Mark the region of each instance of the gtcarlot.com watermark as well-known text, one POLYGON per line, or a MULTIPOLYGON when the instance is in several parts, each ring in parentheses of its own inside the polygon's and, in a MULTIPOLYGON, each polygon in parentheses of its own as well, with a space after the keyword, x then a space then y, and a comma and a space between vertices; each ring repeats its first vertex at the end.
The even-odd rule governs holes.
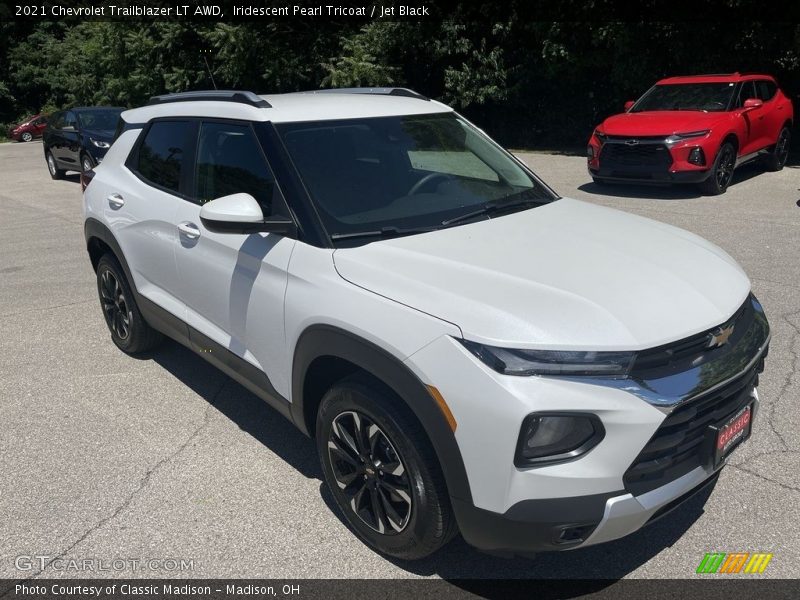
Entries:
POLYGON ((19 555, 14 560, 14 566, 19 571, 30 571, 45 572, 49 571, 70 572, 173 572, 194 571, 195 567, 194 559, 172 558, 113 558, 87 557, 79 558, 36 554, 34 555, 19 555))

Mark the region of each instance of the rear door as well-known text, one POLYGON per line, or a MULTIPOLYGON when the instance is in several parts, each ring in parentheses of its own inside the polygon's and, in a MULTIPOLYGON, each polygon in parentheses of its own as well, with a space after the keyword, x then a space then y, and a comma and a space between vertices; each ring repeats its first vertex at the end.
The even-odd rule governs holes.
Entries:
POLYGON ((756 80, 755 85, 757 97, 764 102, 765 110, 764 121, 765 119, 763 146, 775 144, 779 133, 782 128, 787 116, 777 101, 777 85, 774 81, 763 79, 765 80, 756 80))
POLYGON ((285 355, 284 343, 283 302, 288 279, 287 268, 295 240, 274 233, 236 234, 211 232, 202 225, 200 214, 202 203, 239 192, 249 193, 259 202, 265 217, 278 213, 286 214, 283 196, 250 123, 239 121, 203 120, 198 134, 192 199, 180 201, 176 217, 176 226, 180 231, 176 254, 180 285, 180 296, 186 306, 186 321, 193 328, 265 372, 273 383, 285 375, 281 360, 285 355))
POLYGON ((125 164, 126 168, 117 170, 117 175, 104 192, 106 196, 105 216, 128 262, 138 291, 145 297, 182 320, 185 308, 178 295, 178 280, 175 262, 175 249, 178 239, 175 218, 177 207, 181 203, 196 131, 196 123, 185 120, 155 120, 144 129, 125 164))
POLYGON ((63 126, 60 130, 56 156, 61 164, 65 169, 81 171, 79 159, 80 149, 80 133, 78 129, 77 115, 74 111, 70 110, 65 113, 63 126))

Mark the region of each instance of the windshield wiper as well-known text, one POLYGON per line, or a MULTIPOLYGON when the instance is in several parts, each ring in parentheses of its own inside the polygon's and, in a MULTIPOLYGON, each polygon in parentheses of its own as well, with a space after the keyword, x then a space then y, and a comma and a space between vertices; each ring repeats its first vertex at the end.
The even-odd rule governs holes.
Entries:
POLYGON ((374 237, 383 238, 389 238, 420 233, 425 233, 436 230, 436 227, 405 228, 403 229, 392 226, 384 227, 379 230, 361 231, 342 233, 335 233, 330 235, 332 240, 337 240, 374 237))
POLYGON ((479 216, 486 215, 490 217, 495 214, 509 210, 520 208, 537 206, 548 203, 552 200, 539 198, 540 199, 523 198, 516 200, 498 202, 496 201, 488 202, 478 209, 441 222, 441 225, 446 226, 452 225, 467 221, 479 216))

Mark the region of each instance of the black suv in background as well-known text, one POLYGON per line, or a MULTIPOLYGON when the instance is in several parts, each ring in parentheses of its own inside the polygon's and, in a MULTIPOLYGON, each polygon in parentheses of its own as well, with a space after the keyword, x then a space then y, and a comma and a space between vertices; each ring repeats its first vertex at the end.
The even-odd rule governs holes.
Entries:
POLYGON ((124 109, 119 107, 79 107, 54 113, 50 118, 48 125, 43 134, 44 154, 52 179, 61 179, 67 171, 89 171, 102 160, 113 140, 119 116, 124 109))

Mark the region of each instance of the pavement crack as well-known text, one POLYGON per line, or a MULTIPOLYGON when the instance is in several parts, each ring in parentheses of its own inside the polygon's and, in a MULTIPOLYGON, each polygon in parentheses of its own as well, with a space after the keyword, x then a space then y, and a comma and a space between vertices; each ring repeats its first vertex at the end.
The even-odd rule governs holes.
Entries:
POLYGON ((44 311, 55 310, 61 308, 79 305, 94 302, 94 300, 84 300, 80 301, 63 304, 52 306, 48 306, 36 308, 24 309, 26 310, 10 313, 0 315, 0 318, 4 318, 9 317, 16 316, 32 312, 39 312, 44 311))
POLYGON ((788 490, 793 491, 800 492, 800 487, 794 486, 789 485, 776 480, 772 478, 750 470, 746 469, 739 465, 732 465, 731 463, 730 467, 737 470, 768 482, 772 483, 781 487, 788 490))
MULTIPOLYGON (((158 461, 146 471, 136 487, 109 515, 101 519, 83 533, 69 546, 45 563, 42 568, 22 580, 26 581, 38 577, 55 561, 64 557, 94 533, 112 521, 125 511, 139 494, 148 487, 154 474, 165 465, 169 463, 184 451, 191 443, 209 424, 213 408, 219 396, 230 380, 226 377, 210 399, 204 412, 202 421, 183 442, 172 452, 158 461)), ((6 596, 8 592, 0 595, 1 599, 6 596)))

